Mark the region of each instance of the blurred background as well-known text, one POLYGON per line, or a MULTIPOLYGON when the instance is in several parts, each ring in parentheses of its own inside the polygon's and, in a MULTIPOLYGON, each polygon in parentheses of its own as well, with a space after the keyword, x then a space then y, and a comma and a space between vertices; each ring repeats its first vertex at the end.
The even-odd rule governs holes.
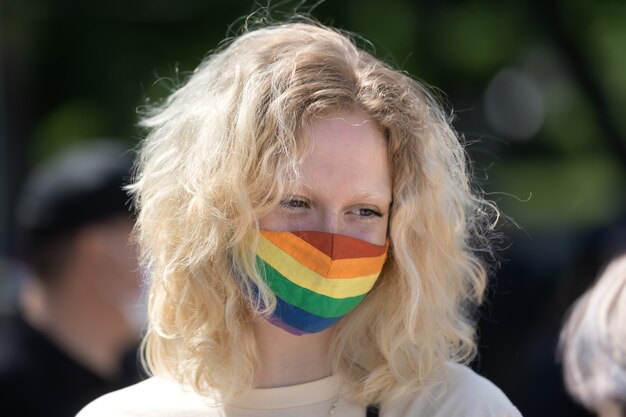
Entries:
MULTIPOLYGON (((504 213, 501 229, 507 240, 501 244, 501 266, 494 276, 480 322, 480 354, 473 367, 503 389, 525 416, 588 415, 564 396, 555 352, 559 328, 569 305, 588 286, 610 257, 626 248, 626 102, 626 2, 622 0, 437 1, 393 0, 327 0, 311 12, 318 21, 355 32, 372 42, 377 56, 437 88, 454 115, 456 128, 466 140, 477 182, 504 213)), ((257 8, 250 0, 139 0, 88 2, 73 0, 0 0, 0 308, 5 311, 12 309, 19 266, 14 260, 14 202, 20 185, 31 168, 64 147, 90 138, 123 137, 132 148, 142 133, 136 128, 137 110, 166 96, 172 87, 184 79, 223 38, 236 33, 244 17, 257 8)), ((293 10, 295 2, 275 2, 274 17, 293 10)))

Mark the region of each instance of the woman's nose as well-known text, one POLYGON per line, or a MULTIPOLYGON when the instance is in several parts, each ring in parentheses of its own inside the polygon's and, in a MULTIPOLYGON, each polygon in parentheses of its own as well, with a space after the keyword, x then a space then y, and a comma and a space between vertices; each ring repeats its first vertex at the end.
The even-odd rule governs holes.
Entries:
POLYGON ((340 215, 333 211, 326 211, 322 213, 320 224, 320 231, 336 234, 340 233, 341 225, 340 219, 340 215))

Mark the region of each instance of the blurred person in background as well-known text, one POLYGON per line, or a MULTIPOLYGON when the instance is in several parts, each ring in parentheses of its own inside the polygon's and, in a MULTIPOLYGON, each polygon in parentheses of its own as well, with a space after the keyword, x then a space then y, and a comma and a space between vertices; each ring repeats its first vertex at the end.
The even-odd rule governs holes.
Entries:
POLYGON ((587 408, 602 417, 626 417, 626 253, 612 261, 594 285, 580 297, 574 305, 561 333, 560 349, 563 362, 565 384, 569 393, 587 408))
POLYGON ((141 380, 136 360, 136 348, 142 323, 141 292, 135 249, 129 239, 133 224, 126 193, 122 187, 130 175, 132 159, 122 146, 110 141, 99 141, 73 147, 64 151, 34 170, 24 184, 16 208, 16 224, 21 255, 30 273, 21 283, 18 298, 19 311, 0 320, 0 401, 4 415, 19 416, 72 416, 93 398, 141 380))

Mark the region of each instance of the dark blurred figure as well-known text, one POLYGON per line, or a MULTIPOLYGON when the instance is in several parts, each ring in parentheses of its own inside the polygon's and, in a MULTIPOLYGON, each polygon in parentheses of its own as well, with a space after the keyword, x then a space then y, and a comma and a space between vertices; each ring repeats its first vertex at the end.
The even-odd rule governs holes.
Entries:
POLYGON ((25 183, 16 208, 16 219, 21 253, 32 274, 22 281, 19 296, 19 312, 0 321, 0 406, 5 416, 73 416, 86 404, 98 396, 136 382, 140 379, 136 351, 142 320, 140 280, 135 250, 128 240, 133 224, 127 196, 122 187, 129 178, 133 158, 121 147, 111 142, 94 142, 64 152, 35 170, 25 183))
POLYGON ((593 286, 576 301, 561 334, 560 345, 564 371, 564 378, 568 392, 589 410, 601 417, 626 417, 626 255, 622 255, 611 263, 593 286))
POLYGON ((480 341, 483 355, 478 365, 481 372, 498 384, 517 406, 525 417, 590 417, 594 415, 568 395, 563 379, 562 364, 556 361, 556 352, 562 325, 572 303, 590 287, 594 279, 611 260, 626 252, 626 213, 611 222, 588 230, 573 232, 564 236, 551 234, 533 236, 533 245, 522 245, 526 237, 520 234, 511 234, 510 241, 519 243, 511 247, 504 257, 510 261, 504 263, 493 291, 493 302, 482 321, 480 341), (569 246, 564 248, 566 239, 569 246))

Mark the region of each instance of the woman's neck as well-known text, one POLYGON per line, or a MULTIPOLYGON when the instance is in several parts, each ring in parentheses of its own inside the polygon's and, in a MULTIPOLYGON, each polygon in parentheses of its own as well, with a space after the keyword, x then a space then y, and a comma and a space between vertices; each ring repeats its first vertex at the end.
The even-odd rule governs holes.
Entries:
POLYGON ((329 359, 329 352, 332 333, 332 329, 315 334, 299 336, 295 336, 275 326, 264 320, 259 320, 254 325, 254 332, 258 347, 260 363, 256 378, 256 387, 261 388, 269 388, 295 385, 321 379, 330 375, 332 371, 329 359))

